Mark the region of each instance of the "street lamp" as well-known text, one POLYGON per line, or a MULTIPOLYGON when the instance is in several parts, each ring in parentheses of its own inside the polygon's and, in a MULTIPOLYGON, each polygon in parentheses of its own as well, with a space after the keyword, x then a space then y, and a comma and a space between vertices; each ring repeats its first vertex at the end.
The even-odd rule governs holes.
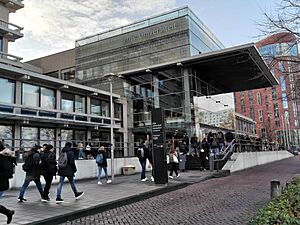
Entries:
POLYGON ((114 183, 114 138, 113 125, 114 125, 113 121, 114 117, 113 108, 113 98, 112 93, 113 95, 112 88, 112 82, 117 78, 121 78, 122 76, 114 74, 115 73, 110 73, 104 76, 109 82, 110 86, 110 92, 109 90, 110 96, 110 128, 111 146, 111 175, 112 183, 114 183))

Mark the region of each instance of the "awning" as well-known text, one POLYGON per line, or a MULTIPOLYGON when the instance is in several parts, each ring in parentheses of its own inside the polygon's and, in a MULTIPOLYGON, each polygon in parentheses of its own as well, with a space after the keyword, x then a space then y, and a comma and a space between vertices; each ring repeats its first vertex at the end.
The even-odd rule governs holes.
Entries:
POLYGON ((132 77, 144 74, 148 71, 155 72, 159 72, 165 70, 170 70, 178 71, 178 67, 190 68, 193 73, 202 80, 214 88, 213 92, 209 95, 262 88, 278 85, 278 82, 265 63, 254 44, 250 42, 250 44, 243 45, 212 52, 200 54, 192 57, 161 64, 151 66, 144 68, 122 72, 119 74, 125 77, 132 77))

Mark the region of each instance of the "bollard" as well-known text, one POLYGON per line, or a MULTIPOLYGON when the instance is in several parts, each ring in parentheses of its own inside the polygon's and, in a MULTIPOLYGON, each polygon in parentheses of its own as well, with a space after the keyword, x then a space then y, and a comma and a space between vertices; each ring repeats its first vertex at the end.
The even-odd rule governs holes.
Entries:
POLYGON ((211 173, 214 169, 214 154, 213 150, 210 150, 209 159, 209 167, 211 173))
POLYGON ((277 197, 279 197, 281 195, 280 182, 281 181, 276 180, 272 180, 271 183, 271 199, 277 197))

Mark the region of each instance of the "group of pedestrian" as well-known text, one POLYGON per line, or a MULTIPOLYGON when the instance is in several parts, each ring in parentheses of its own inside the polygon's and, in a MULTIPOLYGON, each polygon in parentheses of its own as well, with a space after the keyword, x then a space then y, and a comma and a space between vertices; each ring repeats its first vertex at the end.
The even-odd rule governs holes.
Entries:
POLYGON ((75 157, 74 153, 72 149, 72 143, 67 142, 59 155, 58 162, 56 161, 56 157, 51 144, 45 144, 43 147, 39 146, 34 146, 30 151, 25 157, 25 161, 23 165, 23 169, 26 173, 24 182, 20 190, 18 201, 23 202, 28 201, 24 196, 27 188, 32 180, 35 184, 41 196, 41 202, 50 202, 49 193, 53 178, 57 173, 59 177, 60 176, 56 194, 56 203, 60 203, 64 202, 61 196, 62 188, 66 177, 69 181, 72 189, 74 193, 76 199, 80 198, 85 193, 77 191, 74 179, 74 175, 77 170, 75 163, 75 157), (43 190, 40 178, 41 174, 45 180, 45 185, 43 190))
POLYGON ((149 142, 150 141, 145 141, 142 139, 141 138, 137 151, 137 156, 139 159, 140 164, 142 169, 141 176, 141 181, 145 182, 146 181, 149 179, 146 176, 146 168, 147 158, 152 168, 150 180, 153 181, 154 181, 153 172, 153 161, 151 145, 149 142))

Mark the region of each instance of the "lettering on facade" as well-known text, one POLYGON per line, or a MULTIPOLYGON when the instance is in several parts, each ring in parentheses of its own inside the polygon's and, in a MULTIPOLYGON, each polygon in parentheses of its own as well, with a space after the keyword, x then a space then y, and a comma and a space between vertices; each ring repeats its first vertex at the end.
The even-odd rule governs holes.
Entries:
POLYGON ((150 31, 144 32, 142 32, 138 34, 133 35, 125 39, 124 42, 126 44, 137 41, 139 39, 146 38, 150 38, 152 36, 156 35, 170 31, 175 30, 177 28, 175 22, 174 24, 162 26, 163 27, 156 28, 150 31))

